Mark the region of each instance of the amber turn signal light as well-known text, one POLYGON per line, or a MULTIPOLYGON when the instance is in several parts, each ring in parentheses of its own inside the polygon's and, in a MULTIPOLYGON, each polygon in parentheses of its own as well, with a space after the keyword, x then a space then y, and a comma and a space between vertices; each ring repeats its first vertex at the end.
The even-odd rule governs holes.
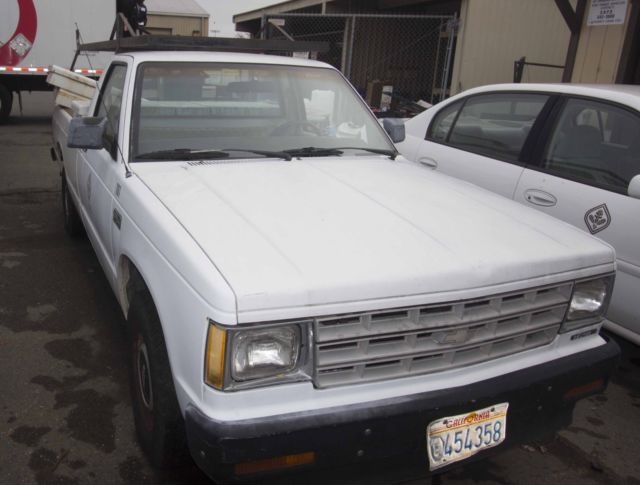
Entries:
POLYGON ((303 465, 311 464, 315 462, 315 452, 306 452, 301 454, 288 455, 243 463, 237 464, 235 466, 235 475, 246 475, 291 468, 303 465))
POLYGON ((605 382, 603 378, 600 378, 596 380, 583 385, 574 387, 570 389, 565 393, 563 397, 565 401, 575 400, 590 394, 603 390, 605 386, 605 382))
POLYGON ((222 389, 224 385, 224 368, 227 332, 211 323, 208 330, 207 342, 205 360, 205 381, 210 385, 218 389, 222 389))

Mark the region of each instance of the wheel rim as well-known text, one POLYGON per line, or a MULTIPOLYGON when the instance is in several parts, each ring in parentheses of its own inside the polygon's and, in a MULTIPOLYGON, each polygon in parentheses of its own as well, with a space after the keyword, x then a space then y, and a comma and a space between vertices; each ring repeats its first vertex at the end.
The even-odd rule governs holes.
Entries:
POLYGON ((138 385, 138 390, 141 397, 142 403, 149 411, 153 410, 153 393, 149 361, 146 344, 141 340, 138 345, 136 360, 137 377, 138 385))

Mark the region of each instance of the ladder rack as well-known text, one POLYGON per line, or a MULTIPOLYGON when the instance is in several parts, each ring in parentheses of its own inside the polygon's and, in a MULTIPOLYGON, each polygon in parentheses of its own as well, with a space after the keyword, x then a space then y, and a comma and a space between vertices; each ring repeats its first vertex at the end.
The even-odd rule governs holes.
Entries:
POLYGON ((139 36, 122 38, 111 40, 78 45, 78 50, 83 52, 104 51, 118 53, 144 51, 204 51, 227 52, 278 53, 305 52, 328 52, 329 44, 324 42, 277 40, 207 37, 169 36, 141 35, 139 36))

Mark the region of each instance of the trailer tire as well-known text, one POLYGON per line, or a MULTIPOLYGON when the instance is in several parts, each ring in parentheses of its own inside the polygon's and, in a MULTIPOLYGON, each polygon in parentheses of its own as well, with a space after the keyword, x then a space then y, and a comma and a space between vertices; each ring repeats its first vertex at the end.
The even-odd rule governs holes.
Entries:
POLYGON ((0 123, 3 123, 7 121, 11 112, 12 108, 13 100, 13 95, 11 91, 2 84, 0 84, 0 123))
POLYGON ((128 341, 131 396, 136 430, 139 442, 151 464, 157 468, 172 468, 184 465, 188 456, 184 423, 178 404, 165 341, 158 313, 147 289, 137 292, 133 298, 128 315, 128 341))

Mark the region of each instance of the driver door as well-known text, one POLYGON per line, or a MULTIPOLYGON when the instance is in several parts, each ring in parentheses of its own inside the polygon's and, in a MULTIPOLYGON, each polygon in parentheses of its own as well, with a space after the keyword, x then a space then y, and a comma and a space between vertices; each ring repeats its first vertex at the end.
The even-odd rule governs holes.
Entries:
POLYGON ((103 138, 104 149, 79 151, 78 164, 78 183, 87 232, 101 264, 110 277, 115 275, 115 269, 112 238, 113 218, 113 195, 116 190, 117 182, 122 176, 121 151, 120 146, 122 135, 120 128, 123 124, 123 114, 122 103, 124 95, 127 65, 123 63, 114 63, 110 67, 101 86, 100 93, 92 116, 107 118, 107 128, 103 138))

